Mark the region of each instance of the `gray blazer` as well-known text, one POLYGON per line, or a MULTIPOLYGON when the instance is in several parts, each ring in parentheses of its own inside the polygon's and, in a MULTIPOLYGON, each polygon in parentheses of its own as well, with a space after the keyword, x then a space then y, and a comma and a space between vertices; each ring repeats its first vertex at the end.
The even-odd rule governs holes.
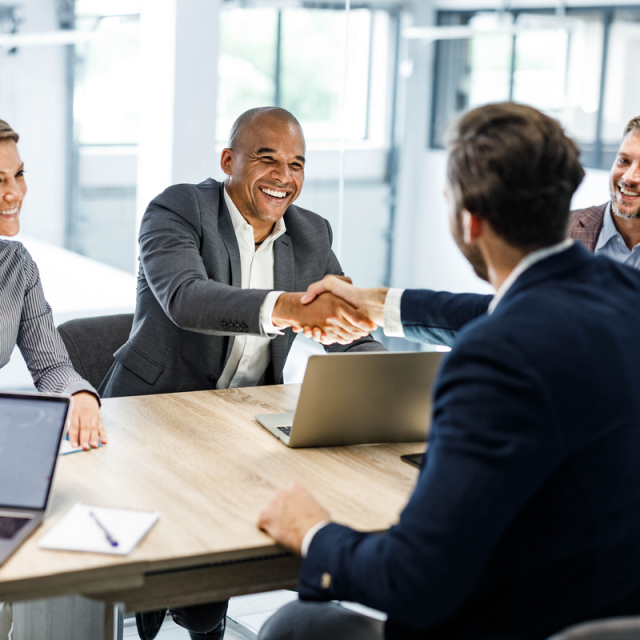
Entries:
MULTIPOLYGON (((102 397, 110 397, 214 389, 232 349, 235 334, 242 333, 263 336, 259 319, 259 311, 268 290, 241 289, 241 266, 239 250, 231 218, 225 203, 222 184, 209 179, 199 185, 183 184, 171 186, 151 202, 142 220, 140 234, 140 266, 138 278, 136 311, 129 340, 114 354, 116 361, 100 387, 102 397)), ((274 290, 301 291, 328 274, 342 274, 341 266, 331 249, 332 234, 329 223, 319 215, 292 205, 284 215, 287 232, 274 242, 274 290)), ((288 329, 271 341, 271 363, 262 380, 264 384, 280 383, 286 358, 296 335, 288 329)), ((385 348, 368 336, 347 346, 333 345, 327 351, 379 351, 385 348)))

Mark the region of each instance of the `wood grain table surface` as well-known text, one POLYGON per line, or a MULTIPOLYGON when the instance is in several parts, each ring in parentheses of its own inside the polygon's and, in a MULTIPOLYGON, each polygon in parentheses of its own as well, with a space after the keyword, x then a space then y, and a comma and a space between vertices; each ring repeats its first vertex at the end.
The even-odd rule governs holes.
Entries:
MULTIPOLYGON (((283 558, 283 550, 256 527, 259 512, 274 491, 294 481, 305 486, 329 509, 334 520, 365 531, 384 530, 396 521, 417 479, 417 470, 399 460, 401 454, 424 451, 424 443, 415 443, 290 450, 257 423, 254 414, 293 411, 299 392, 299 385, 274 386, 135 397, 103 400, 102 416, 110 443, 101 449, 60 458, 51 512, 46 521, 0 569, 0 600, 22 600, 69 594, 113 594, 116 601, 126 601, 128 594, 143 590, 153 572, 161 573, 268 557, 283 558), (37 542, 77 501, 94 505, 159 512, 160 519, 139 547, 126 557, 38 549, 37 542)), ((250 576, 250 562, 239 563, 250 576)))

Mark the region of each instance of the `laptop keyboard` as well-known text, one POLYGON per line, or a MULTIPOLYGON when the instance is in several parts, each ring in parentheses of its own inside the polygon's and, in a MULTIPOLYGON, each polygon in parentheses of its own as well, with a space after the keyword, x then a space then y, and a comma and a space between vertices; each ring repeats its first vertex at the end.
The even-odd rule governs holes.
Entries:
POLYGON ((0 539, 12 539, 18 531, 30 520, 26 518, 17 518, 0 516, 0 539))
POLYGON ((277 429, 285 434, 285 435, 290 436, 292 427, 288 426, 278 426, 277 429))

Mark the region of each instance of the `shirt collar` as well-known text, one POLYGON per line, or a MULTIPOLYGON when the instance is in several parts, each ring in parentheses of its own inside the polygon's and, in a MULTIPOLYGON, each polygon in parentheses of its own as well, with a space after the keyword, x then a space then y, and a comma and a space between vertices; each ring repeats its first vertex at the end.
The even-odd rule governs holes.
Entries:
MULTIPOLYGON (((242 215, 229 195, 225 187, 223 187, 225 202, 229 211, 236 236, 237 236, 247 227, 253 232, 252 228, 242 215)), ((283 218, 282 218, 276 222, 270 235, 265 239, 264 244, 269 243, 274 241, 286 232, 286 226, 283 218)))
POLYGON ((553 255, 563 252, 572 246, 575 240, 570 239, 566 239, 560 243, 534 251, 526 255, 517 265, 505 280, 497 291, 488 308, 488 314, 491 314, 508 291, 522 273, 535 264, 553 255))
POLYGON ((597 252, 607 245, 616 236, 621 237, 617 229, 613 220, 611 206, 611 202, 609 202, 604 213, 603 224, 600 232, 597 241, 594 251, 597 252))

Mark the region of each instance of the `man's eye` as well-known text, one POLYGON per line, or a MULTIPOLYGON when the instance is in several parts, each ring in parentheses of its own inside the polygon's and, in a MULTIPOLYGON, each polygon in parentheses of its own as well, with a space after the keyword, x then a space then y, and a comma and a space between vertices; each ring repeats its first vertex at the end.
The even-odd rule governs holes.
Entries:
POLYGON ((291 168, 297 171, 303 170, 305 168, 301 165, 296 163, 291 165, 291 168))
POLYGON ((18 172, 15 177, 17 178, 18 177, 23 177, 25 172, 26 171, 22 170, 18 172))
POLYGON ((274 162, 274 161, 273 157, 269 156, 263 156, 262 159, 267 162, 274 162))

